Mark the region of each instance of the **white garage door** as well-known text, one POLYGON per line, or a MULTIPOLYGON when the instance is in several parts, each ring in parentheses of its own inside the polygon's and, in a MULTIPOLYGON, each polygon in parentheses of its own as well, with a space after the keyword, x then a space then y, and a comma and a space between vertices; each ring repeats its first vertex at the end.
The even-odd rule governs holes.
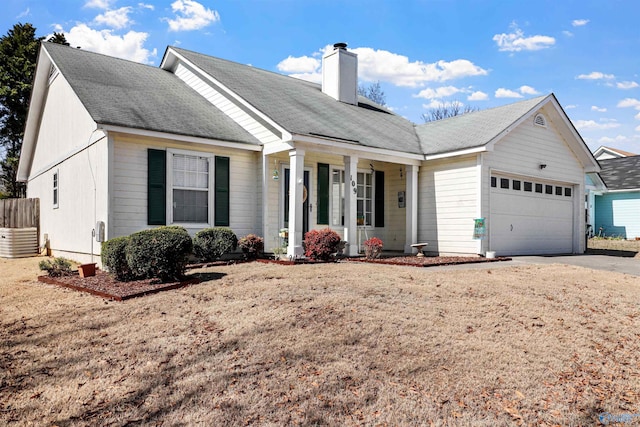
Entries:
POLYGON ((573 201, 574 193, 572 186, 520 178, 496 175, 491 177, 490 218, 488 222, 489 234, 489 250, 495 251, 497 255, 557 254, 573 252, 574 205, 573 201))

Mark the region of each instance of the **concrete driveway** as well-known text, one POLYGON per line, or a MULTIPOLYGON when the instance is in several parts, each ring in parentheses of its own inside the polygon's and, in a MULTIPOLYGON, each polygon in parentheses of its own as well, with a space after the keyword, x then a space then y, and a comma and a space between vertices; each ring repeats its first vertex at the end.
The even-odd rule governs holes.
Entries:
POLYGON ((623 273, 640 277, 640 259, 636 258, 621 257, 604 255, 585 254, 581 255, 536 256, 513 256, 511 261, 507 261, 487 263, 467 264, 452 266, 432 267, 429 269, 441 270, 464 269, 482 268, 487 269, 493 269, 502 267, 537 264, 565 264, 601 270, 623 273))

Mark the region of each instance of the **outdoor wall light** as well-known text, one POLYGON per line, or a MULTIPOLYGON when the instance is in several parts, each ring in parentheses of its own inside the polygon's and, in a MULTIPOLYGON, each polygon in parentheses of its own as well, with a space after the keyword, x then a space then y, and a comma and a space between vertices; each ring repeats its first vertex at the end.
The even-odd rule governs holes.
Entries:
POLYGON ((540 164, 539 167, 541 170, 546 168, 548 166, 545 164, 540 164))

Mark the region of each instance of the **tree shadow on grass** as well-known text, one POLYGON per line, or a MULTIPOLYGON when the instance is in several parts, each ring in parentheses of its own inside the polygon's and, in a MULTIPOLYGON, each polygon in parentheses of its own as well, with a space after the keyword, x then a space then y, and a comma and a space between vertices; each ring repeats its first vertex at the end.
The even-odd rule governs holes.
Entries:
POLYGON ((227 273, 205 272, 196 272, 198 273, 193 273, 188 276, 199 279, 202 282, 206 282, 215 280, 219 280, 225 277, 227 273))

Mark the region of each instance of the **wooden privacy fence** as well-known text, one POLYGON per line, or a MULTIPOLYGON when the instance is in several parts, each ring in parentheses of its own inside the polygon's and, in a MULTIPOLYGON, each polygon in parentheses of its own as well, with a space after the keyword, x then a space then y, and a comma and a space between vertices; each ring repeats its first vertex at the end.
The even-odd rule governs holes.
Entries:
POLYGON ((40 213, 39 208, 39 198, 31 198, 29 199, 6 199, 0 200, 0 228, 21 228, 34 227, 39 228, 40 213))

